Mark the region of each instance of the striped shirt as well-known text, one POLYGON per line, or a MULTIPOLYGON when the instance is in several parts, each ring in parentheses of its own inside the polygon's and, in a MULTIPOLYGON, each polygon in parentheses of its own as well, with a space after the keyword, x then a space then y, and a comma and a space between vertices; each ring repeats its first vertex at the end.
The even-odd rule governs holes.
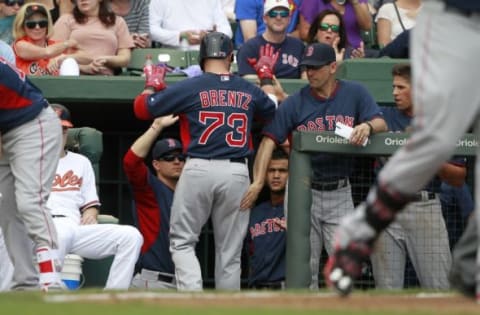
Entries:
POLYGON ((135 0, 130 2, 132 6, 130 11, 127 15, 123 17, 126 22, 128 26, 129 31, 131 34, 136 33, 141 34, 145 33, 150 34, 149 27, 149 0, 135 0))

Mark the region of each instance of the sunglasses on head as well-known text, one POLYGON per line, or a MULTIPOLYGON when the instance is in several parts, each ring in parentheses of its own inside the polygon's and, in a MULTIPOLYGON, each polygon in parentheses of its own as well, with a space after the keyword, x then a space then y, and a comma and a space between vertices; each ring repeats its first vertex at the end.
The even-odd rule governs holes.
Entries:
POLYGON ((267 13, 267 15, 271 18, 276 18, 278 16, 285 18, 289 16, 289 11, 283 10, 272 10, 267 13))
POLYGON ((320 30, 324 31, 328 31, 329 29, 333 32, 338 33, 341 26, 332 24, 325 23, 321 23, 319 27, 320 30))
POLYGON ((14 6, 16 3, 18 6, 22 6, 25 2, 25 0, 6 0, 5 3, 8 6, 14 6))
POLYGON ((25 26, 29 29, 35 29, 38 24, 39 28, 46 28, 48 25, 48 20, 39 20, 37 21, 25 21, 25 26))
POLYGON ((183 162, 186 160, 186 156, 183 154, 167 154, 158 158, 158 160, 162 160, 167 162, 171 162, 177 159, 181 162, 183 162))

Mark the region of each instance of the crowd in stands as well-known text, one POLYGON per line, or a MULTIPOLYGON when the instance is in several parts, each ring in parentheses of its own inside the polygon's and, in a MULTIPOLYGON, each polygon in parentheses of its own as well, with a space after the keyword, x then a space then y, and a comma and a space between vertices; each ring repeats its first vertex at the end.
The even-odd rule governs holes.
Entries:
MULTIPOLYGON (((250 265, 248 287, 278 289, 285 287, 286 212, 283 208, 288 171, 288 138, 293 130, 323 131, 332 129, 331 117, 339 117, 346 123, 355 121, 352 144, 361 145, 370 134, 387 131, 405 131, 413 113, 403 110, 405 125, 397 128, 392 126, 368 91, 358 83, 336 80, 337 66, 346 59, 387 57, 408 58, 409 35, 422 8, 422 0, 373 1, 369 0, 267 0, 40 0, 0 0, 0 56, 30 76, 58 75, 62 62, 69 56, 76 61, 82 75, 119 75, 129 65, 134 49, 159 48, 198 51, 205 36, 214 32, 220 32, 234 39, 235 51, 230 61, 238 66, 237 74, 271 87, 263 90, 278 108, 273 119, 263 132, 250 193, 258 196, 260 189, 267 189, 269 198, 250 205, 252 209, 245 240, 250 265), (289 97, 277 79, 284 78, 305 80, 306 86, 289 97), (373 41, 366 43, 365 38, 373 35, 373 41), (319 113, 318 104, 325 106, 319 113)), ((139 257, 134 268, 130 258, 127 269, 120 272, 120 261, 112 267, 112 273, 123 274, 122 283, 111 276, 106 288, 129 288, 126 272, 132 271, 132 288, 176 288, 179 278, 170 254, 173 246, 170 242, 170 211, 178 182, 186 161, 185 150, 177 139, 162 138, 161 131, 177 122, 178 117, 169 116, 155 119, 150 127, 132 145, 123 159, 124 171, 132 188, 135 224, 141 234, 130 228, 109 226, 95 232, 99 235, 112 234, 126 237, 121 254, 128 257, 127 250, 139 257), (153 152, 151 165, 147 164, 149 152, 153 152)), ((312 158, 315 162, 312 180, 311 289, 319 288, 319 267, 323 247, 330 255, 333 231, 344 214, 354 210, 350 180, 353 165, 350 158, 319 154, 312 158)), ((372 260, 378 287, 402 288, 405 257, 398 263, 379 256, 387 252, 381 252, 372 260), (398 271, 393 281, 387 276, 392 270, 398 271)), ((443 276, 441 283, 429 282, 427 271, 432 265, 413 261, 422 285, 431 288, 444 289, 448 287, 446 276, 450 259, 448 236, 443 233, 442 269, 434 274, 443 276)), ((440 176, 434 190, 427 191, 426 196, 435 199, 442 183, 449 192, 468 200, 469 190, 463 179, 460 183, 442 182, 440 176)), ((63 247, 62 260, 66 249, 95 258, 104 257, 97 252, 93 254, 78 244, 64 228, 58 228, 71 243, 63 247)), ((393 85, 396 90, 409 85, 410 76, 394 72, 392 77, 405 80, 393 85)), ((81 218, 75 217, 70 230, 91 231, 79 227, 81 218)), ((65 220, 63 213, 54 213, 57 227, 65 220)), ((183 249, 199 240, 196 234, 187 244, 175 245, 183 249)), ((94 190, 90 196, 94 200, 93 209, 99 206, 98 196, 94 190)), ((116 243, 106 242, 106 251, 114 253, 116 243)), ((445 233, 446 228, 439 212, 435 218, 445 233)), ((394 243, 396 237, 382 237, 382 244, 394 243)), ((466 170, 464 160, 449 163, 466 170)), ((412 255, 407 244, 397 250, 412 255)), ((217 284, 229 290, 228 283, 220 279, 217 284)), ((64 151, 60 159, 77 155, 64 151)), ((182 186, 180 191, 187 196, 192 191, 182 186)), ((82 159, 89 176, 91 172, 87 161, 82 159)), ((176 225, 187 225, 181 219, 176 218, 176 225)), ((80 202, 73 206, 82 210, 85 205, 80 202)), ((472 207, 470 202, 464 214, 468 216, 472 207)), ((416 246, 414 259, 422 255, 416 246)), ((94 179, 90 178, 90 190, 95 184, 94 179)), ((402 101, 395 96, 397 108, 402 101)))

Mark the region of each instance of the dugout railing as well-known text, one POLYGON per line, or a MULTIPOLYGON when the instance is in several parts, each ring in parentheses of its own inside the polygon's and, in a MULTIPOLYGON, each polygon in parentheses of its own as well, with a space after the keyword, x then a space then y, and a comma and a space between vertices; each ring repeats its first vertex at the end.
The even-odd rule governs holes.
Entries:
MULTIPOLYGON (((287 252, 286 285, 288 289, 308 288, 311 280, 310 265, 310 209, 312 200, 311 193, 311 154, 320 152, 332 154, 350 155, 358 158, 367 157, 390 156, 407 141, 409 134, 405 133, 382 133, 371 136, 367 146, 359 147, 349 144, 347 140, 335 135, 331 132, 293 132, 292 149, 290 157, 288 195, 288 215, 287 252)), ((473 134, 467 134, 458 141, 455 155, 470 157, 474 157, 479 143, 473 134)), ((371 181, 370 181, 365 185, 367 190, 371 181)))

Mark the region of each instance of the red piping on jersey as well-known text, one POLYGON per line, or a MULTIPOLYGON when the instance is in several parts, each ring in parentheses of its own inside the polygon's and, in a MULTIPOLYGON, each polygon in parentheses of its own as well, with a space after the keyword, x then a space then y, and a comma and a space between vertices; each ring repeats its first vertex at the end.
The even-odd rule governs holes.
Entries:
POLYGON ((147 105, 147 101, 150 94, 143 93, 138 95, 135 99, 134 104, 134 110, 135 116, 139 119, 145 120, 149 120, 154 119, 148 110, 147 105))
POLYGON ((180 136, 183 147, 183 153, 187 153, 188 148, 191 142, 190 130, 189 129, 188 117, 184 114, 180 114, 179 117, 180 132, 180 136))

